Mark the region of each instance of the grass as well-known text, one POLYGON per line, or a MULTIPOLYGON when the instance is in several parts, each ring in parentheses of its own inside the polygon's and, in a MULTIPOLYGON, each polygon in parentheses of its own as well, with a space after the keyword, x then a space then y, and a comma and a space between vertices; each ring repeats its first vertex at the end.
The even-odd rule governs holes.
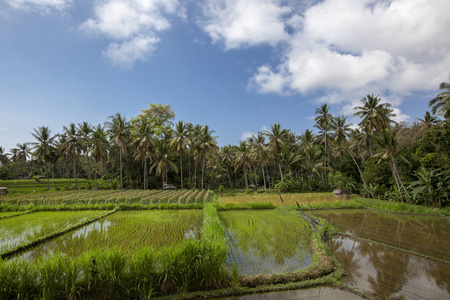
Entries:
POLYGON ((153 211, 127 211, 117 212, 105 218, 90 224, 53 241, 40 246, 24 254, 24 257, 35 259, 39 257, 43 257, 58 253, 74 257, 93 249, 99 249, 103 251, 115 247, 130 256, 137 249, 144 247, 150 247, 156 250, 180 244, 184 239, 192 238, 200 241, 200 231, 203 219, 203 212, 200 210, 176 210, 172 211, 160 210, 153 211))
POLYGON ((100 214, 98 211, 77 211, 75 212, 41 212, 23 215, 12 218, 2 219, 0 221, 0 252, 4 252, 12 249, 18 246, 31 242, 61 229, 68 228, 73 225, 79 223, 88 218, 96 216, 100 214))
POLYGON ((282 273, 295 271, 304 268, 310 264, 311 260, 308 246, 311 235, 311 231, 307 222, 301 219, 279 210, 258 210, 254 211, 231 211, 221 212, 220 216, 227 230, 230 250, 228 261, 228 265, 231 270, 236 263, 240 273, 251 274, 270 273, 282 273))

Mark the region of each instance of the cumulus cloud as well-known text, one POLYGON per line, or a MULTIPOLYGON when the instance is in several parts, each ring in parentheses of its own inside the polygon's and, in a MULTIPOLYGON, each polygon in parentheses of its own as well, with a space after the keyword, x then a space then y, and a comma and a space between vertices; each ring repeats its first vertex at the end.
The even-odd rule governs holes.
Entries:
POLYGON ((244 131, 246 132, 243 132, 241 137, 241 141, 245 141, 250 138, 254 136, 254 133, 253 133, 249 131, 244 131))
POLYGON ((174 15, 183 16, 185 13, 184 8, 179 4, 178 0, 104 0, 99 2, 95 5, 94 12, 94 17, 87 20, 80 26, 80 30, 89 33, 105 36, 113 40, 102 54, 110 60, 114 66, 119 66, 127 68, 131 67, 136 61, 143 61, 156 49, 156 45, 160 40, 156 33, 166 30, 170 28, 170 23, 169 16, 174 15))
POLYGON ((273 46, 282 41, 288 40, 289 36, 285 30, 284 17, 292 12, 292 9, 285 5, 281 4, 281 1, 273 0, 264 1, 256 0, 238 1, 240 0, 211 0, 206 3, 203 10, 204 17, 199 23, 201 27, 211 38, 214 43, 223 42, 226 49, 239 48, 243 46, 252 46, 262 44, 268 44, 273 46))
POLYGON ((61 11, 65 9, 71 5, 73 1, 71 0, 5 0, 12 8, 19 10, 27 11, 28 12, 35 11, 43 13, 49 13, 53 10, 61 11))
MULTIPOLYGON (((267 62, 256 69, 248 84, 249 88, 260 93, 272 93, 287 95, 298 93, 306 95, 310 93, 321 94, 315 101, 337 104, 342 111, 348 111, 353 104, 369 93, 384 94, 398 106, 415 91, 434 91, 450 67, 450 36, 447 31, 450 26, 448 15, 450 8, 450 1, 446 0, 425 1, 421 0, 338 0, 310 1, 304 6, 298 6, 296 1, 258 0, 241 1, 229 0, 210 0, 204 8, 204 20, 200 25, 215 43, 222 42, 225 49, 264 45, 274 46, 280 55, 277 63, 267 62)), ((397 110, 398 120, 405 120, 409 118, 397 110)))

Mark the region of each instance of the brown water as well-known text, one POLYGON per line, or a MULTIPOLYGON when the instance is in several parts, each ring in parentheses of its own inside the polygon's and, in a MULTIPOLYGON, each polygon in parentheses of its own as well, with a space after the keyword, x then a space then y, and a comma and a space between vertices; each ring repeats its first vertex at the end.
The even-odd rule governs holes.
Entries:
POLYGON ((331 211, 316 211, 316 215, 323 218, 343 233, 372 240, 378 242, 433 257, 450 262, 450 217, 407 215, 365 210, 333 210, 331 211))
POLYGON ((363 298, 348 292, 333 288, 325 287, 320 288, 314 288, 310 289, 289 291, 277 292, 239 296, 219 298, 214 299, 221 300, 254 300, 258 299, 273 300, 283 299, 284 300, 300 300, 298 299, 307 300, 354 300, 363 299, 363 298))
POLYGON ((425 258, 398 250, 365 241, 343 236, 334 237, 330 242, 330 246, 337 258, 343 265, 349 276, 344 280, 348 285, 376 299, 450 299, 450 263, 447 263, 425 258))

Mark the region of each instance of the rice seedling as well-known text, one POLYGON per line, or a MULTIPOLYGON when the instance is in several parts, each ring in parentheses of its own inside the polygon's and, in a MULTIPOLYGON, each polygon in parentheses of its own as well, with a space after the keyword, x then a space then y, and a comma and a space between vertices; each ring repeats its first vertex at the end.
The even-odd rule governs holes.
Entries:
POLYGON ((194 192, 193 190, 189 190, 185 191, 178 199, 178 202, 179 204, 186 203, 186 200, 188 196, 194 192))
MULTIPOLYGON (((297 201, 300 205, 305 204, 314 204, 326 202, 337 202, 342 203, 349 200, 337 199, 334 194, 330 193, 283 193, 282 195, 285 205, 296 205, 297 201)), ((243 204, 247 203, 268 202, 273 202, 274 205, 283 205, 280 198, 277 194, 238 194, 240 195, 228 196, 223 196, 219 199, 221 204, 228 203, 243 204)))
POLYGON ((206 190, 203 190, 199 192, 195 198, 195 202, 198 203, 202 203, 203 201, 203 199, 206 193, 206 190))
POLYGON ((0 212, 0 219, 7 218, 20 215, 24 213, 23 212, 11 211, 9 212, 0 212))
POLYGON ((371 240, 398 248, 429 256, 450 262, 450 253, 448 250, 450 247, 450 221, 447 217, 411 215, 398 214, 368 210, 340 210, 338 211, 317 211, 316 215, 324 219, 343 233, 371 240))
POLYGON ((40 212, 18 216, 13 218, 0 219, 0 253, 7 251, 21 245, 40 238, 58 230, 64 229, 81 222, 87 219, 102 214, 98 211, 75 211, 71 212, 40 212))
POLYGON ((189 195, 186 199, 186 203, 194 203, 197 196, 201 191, 202 190, 195 190, 194 192, 189 195))
POLYGON ((198 240, 200 239, 200 230, 203 219, 203 212, 200 210, 156 210, 152 211, 121 211, 88 225, 45 244, 37 247, 23 254, 24 258, 35 260, 39 257, 44 257, 56 253, 60 253, 73 257, 78 256, 87 251, 93 249, 97 249, 105 250, 116 247, 130 256, 137 249, 144 247, 151 247, 155 249, 160 249, 179 244, 185 239, 192 238, 198 240))
POLYGON ((278 210, 258 210, 256 211, 229 211, 221 212, 220 214, 225 226, 230 249, 227 262, 230 270, 236 262, 240 273, 249 274, 272 273, 281 273, 297 271, 310 265, 312 261, 309 249, 309 243, 311 236, 311 231, 307 222, 294 215, 278 210))

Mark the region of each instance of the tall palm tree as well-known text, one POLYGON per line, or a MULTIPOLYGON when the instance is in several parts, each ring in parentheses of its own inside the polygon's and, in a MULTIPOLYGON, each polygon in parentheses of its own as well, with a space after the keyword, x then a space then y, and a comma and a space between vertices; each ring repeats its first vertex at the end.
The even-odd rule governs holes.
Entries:
POLYGON ((77 180, 78 175, 77 172, 77 159, 79 155, 80 155, 83 148, 82 140, 80 137, 76 127, 74 123, 71 123, 68 128, 64 126, 63 129, 64 134, 67 136, 67 139, 62 146, 63 150, 72 155, 74 172, 75 180, 75 188, 78 189, 77 180))
POLYGON ((323 167, 323 163, 321 161, 321 154, 322 152, 319 146, 315 144, 312 145, 312 146, 305 150, 301 164, 302 168, 305 170, 308 175, 308 179, 311 181, 313 178, 314 174, 317 174, 320 178, 320 174, 319 171, 321 171, 323 167))
POLYGON ((265 193, 267 192, 265 175, 264 166, 267 163, 268 159, 268 151, 267 147, 265 143, 265 137, 263 133, 262 132, 258 132, 256 137, 254 137, 255 142, 254 145, 253 152, 256 158, 259 162, 261 166, 261 169, 263 177, 264 187, 265 193))
POLYGON ((246 189, 248 189, 248 169, 251 167, 252 163, 251 155, 250 150, 247 144, 247 142, 243 141, 241 141, 238 149, 236 153, 236 156, 234 162, 235 168, 235 172, 241 167, 243 167, 245 181, 246 185, 246 189))
POLYGON ((44 161, 46 166, 47 186, 47 190, 49 190, 48 162, 50 162, 52 155, 54 139, 57 137, 55 136, 51 137, 51 132, 49 128, 44 126, 42 126, 37 129, 34 129, 34 133, 31 133, 33 137, 38 141, 31 143, 34 147, 33 148, 34 150, 33 155, 37 157, 38 161, 44 161))
POLYGON ((82 144, 82 151, 84 152, 88 165, 88 176, 90 180, 91 178, 90 158, 88 155, 91 147, 90 146, 90 135, 91 135, 93 131, 93 127, 90 123, 86 122, 83 122, 78 124, 78 128, 79 134, 81 138, 82 144))
MULTIPOLYGON (((383 150, 384 151, 379 153, 373 156, 379 159, 378 163, 384 160, 388 161, 394 180, 399 192, 403 187, 403 189, 409 199, 409 194, 402 182, 397 169, 396 160, 399 159, 404 162, 411 166, 411 163, 404 157, 400 153, 398 141, 395 131, 389 128, 387 128, 382 132, 380 137, 377 137, 377 141, 383 150)), ((401 195, 402 203, 404 198, 401 195)))
POLYGON ((448 82, 442 82, 439 87, 440 90, 443 90, 443 92, 440 92, 434 99, 430 100, 429 105, 432 109, 433 114, 437 113, 447 119, 450 118, 450 83, 448 82))
POLYGON ((233 158, 232 147, 233 146, 229 145, 221 148, 220 154, 221 158, 221 163, 225 165, 226 170, 229 181, 230 188, 232 188, 232 184, 230 175, 229 170, 229 165, 230 167, 233 163, 233 158))
POLYGON ((301 156, 295 151, 287 146, 286 145, 283 149, 280 158, 281 156, 280 162, 281 164, 284 168, 285 169, 285 173, 290 170, 291 165, 295 164, 296 163, 301 160, 301 156))
POLYGON ((153 135, 154 131, 150 122, 147 118, 140 118, 134 125, 134 135, 132 144, 136 150, 135 155, 135 159, 143 161, 144 167, 144 190, 148 190, 148 180, 147 161, 150 155, 150 153, 154 148, 155 144, 153 135))
POLYGON ((268 138, 269 142, 270 147, 271 145, 273 155, 278 163, 281 179, 283 179, 283 175, 281 167, 280 159, 279 157, 285 144, 284 140, 287 136, 288 132, 284 129, 281 129, 281 125, 279 124, 274 124, 272 125, 271 126, 271 131, 265 130, 264 133, 268 138))
POLYGON ((69 169, 70 161, 70 154, 68 150, 70 149, 66 148, 65 148, 67 140, 67 136, 64 134, 58 134, 57 139, 55 142, 55 148, 56 148, 59 155, 58 156, 59 160, 63 160, 66 170, 67 177, 68 181, 68 184, 70 184, 70 167, 69 169))
POLYGON ((174 153, 170 146, 170 142, 172 138, 170 128, 166 128, 162 134, 161 138, 157 139, 155 144, 154 163, 150 169, 150 173, 156 167, 156 174, 162 174, 162 181, 163 187, 166 182, 167 184, 168 176, 168 169, 171 168, 178 174, 178 168, 176 164, 172 160, 174 157, 174 153))
POLYGON ((433 115, 428 111, 426 111, 426 112, 423 119, 419 119, 421 118, 417 119, 422 122, 423 126, 423 128, 425 128, 427 129, 435 125, 439 122, 439 118, 433 115))
POLYGON ((315 112, 317 116, 315 119, 316 125, 315 123, 314 127, 319 129, 320 144, 324 144, 325 148, 324 156, 323 160, 324 164, 324 181, 326 186, 328 185, 327 180, 327 163, 329 160, 328 149, 329 141, 330 137, 328 133, 333 116, 329 111, 330 107, 326 104, 322 104, 319 108, 317 108, 315 112))
POLYGON ((30 156, 30 151, 31 151, 28 143, 21 144, 20 143, 16 144, 17 148, 10 149, 14 154, 14 158, 13 158, 15 162, 24 162, 28 160, 30 156))
POLYGON ((202 162, 202 173, 201 188, 203 191, 204 187, 204 171, 208 158, 218 150, 219 148, 217 145, 216 137, 211 135, 216 131, 208 129, 210 128, 206 125, 202 128, 198 141, 198 149, 200 156, 201 154, 202 162))
POLYGON ((119 148, 119 157, 120 179, 120 189, 123 189, 122 156, 126 154, 127 152, 126 142, 128 138, 129 134, 129 125, 124 114, 123 116, 119 113, 114 114, 116 115, 109 116, 110 121, 106 121, 104 124, 107 129, 107 132, 111 141, 113 141, 119 148))
POLYGON ((4 148, 0 146, 0 165, 3 166, 9 163, 9 155, 10 155, 9 153, 5 153, 5 148, 4 148))
POLYGON ((188 145, 190 141, 188 137, 188 133, 189 133, 188 129, 187 124, 182 121, 179 121, 175 126, 174 132, 174 136, 170 144, 176 151, 179 155, 180 163, 181 188, 183 189, 183 167, 182 162, 183 154, 187 152, 188 151, 187 146, 188 145))
POLYGON ((93 132, 91 138, 91 146, 90 150, 95 161, 95 188, 97 191, 97 166, 99 162, 107 158, 108 148, 109 150, 109 144, 107 140, 107 136, 105 131, 103 127, 102 127, 99 123, 93 132))
POLYGON ((300 147, 303 152, 310 148, 314 143, 314 142, 316 139, 316 137, 312 131, 308 129, 306 129, 305 132, 300 135, 300 147))

